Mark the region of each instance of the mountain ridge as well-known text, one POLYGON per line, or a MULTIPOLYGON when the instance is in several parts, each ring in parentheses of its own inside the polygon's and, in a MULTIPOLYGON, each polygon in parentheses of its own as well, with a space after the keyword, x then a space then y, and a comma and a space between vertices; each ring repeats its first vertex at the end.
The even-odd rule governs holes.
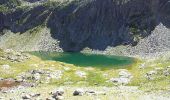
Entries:
MULTIPOLYGON (((52 43, 42 40, 43 44, 39 43, 35 45, 36 50, 62 51, 66 51, 77 52, 81 51, 85 48, 89 48, 93 50, 105 51, 109 47, 117 48, 115 47, 123 45, 126 47, 128 46, 131 50, 124 50, 130 52, 134 50, 131 48, 138 48, 139 45, 144 46, 139 42, 143 39, 146 38, 152 34, 156 28, 161 23, 168 29, 170 25, 169 20, 169 12, 170 5, 169 0, 113 0, 85 0, 87 1, 81 0, 65 1, 57 0, 51 1, 38 0, 38 2, 30 3, 26 6, 22 6, 22 2, 21 5, 10 9, 14 10, 7 13, 1 12, 0 15, 0 30, 2 31, 5 29, 11 30, 13 34, 18 33, 23 35, 31 30, 35 31, 37 27, 42 26, 40 30, 43 30, 44 26, 45 27, 50 30, 47 32, 52 39, 48 39, 56 41, 52 43), (52 45, 50 47, 46 46, 48 44, 52 45)), ((144 53, 153 52, 153 50, 146 50, 147 48, 144 50, 137 49, 134 51, 139 53, 142 52, 144 53)), ((17 43, 11 47, 7 45, 5 48, 18 48, 17 43)), ((5 43, 1 43, 0 47, 4 48, 5 43)), ((157 50, 157 48, 154 52, 164 51, 162 50, 157 50)), ((3 39, 4 32, 1 32, 3 39)), ((37 32, 31 32, 33 33, 42 34, 37 32)), ((35 50, 34 48, 30 49, 31 50, 35 50)), ((10 39, 14 42, 15 40, 10 39)), ((26 50, 29 51, 28 47, 26 50)))

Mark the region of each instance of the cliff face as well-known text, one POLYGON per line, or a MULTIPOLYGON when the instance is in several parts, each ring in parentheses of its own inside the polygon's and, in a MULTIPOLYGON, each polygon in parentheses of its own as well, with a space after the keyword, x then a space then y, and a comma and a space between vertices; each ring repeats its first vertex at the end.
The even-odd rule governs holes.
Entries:
POLYGON ((88 47, 95 50, 105 50, 109 46, 113 47, 121 45, 127 45, 136 46, 141 39, 146 37, 150 35, 157 25, 163 23, 168 29, 170 26, 170 4, 169 0, 74 0, 69 2, 65 2, 61 0, 57 2, 44 2, 34 7, 29 6, 25 9, 21 8, 17 8, 9 13, 0 13, 0 29, 1 31, 6 28, 10 30, 15 33, 19 32, 23 34, 29 30, 42 25, 48 27, 50 30, 51 37, 56 40, 60 41, 59 47, 66 51, 81 51, 83 48, 88 47))

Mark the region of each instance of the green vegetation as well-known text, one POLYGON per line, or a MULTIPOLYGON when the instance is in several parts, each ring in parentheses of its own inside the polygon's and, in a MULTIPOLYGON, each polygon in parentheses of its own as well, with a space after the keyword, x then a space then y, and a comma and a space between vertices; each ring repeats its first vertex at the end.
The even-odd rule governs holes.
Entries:
POLYGON ((0 12, 7 13, 9 11, 8 7, 4 5, 0 5, 0 12))
MULTIPOLYGON (((110 69, 102 70, 99 68, 93 68, 89 67, 85 68, 80 67, 69 64, 61 63, 62 62, 48 61, 44 61, 39 58, 35 57, 36 56, 31 56, 31 59, 27 60, 23 62, 11 62, 7 60, 0 60, 0 66, 6 64, 10 65, 12 67, 7 71, 0 67, 0 72, 1 73, 0 77, 9 78, 14 78, 21 73, 26 72, 30 70, 34 70, 38 69, 49 70, 50 72, 50 69, 64 71, 62 78, 58 80, 53 79, 49 84, 50 85, 60 85, 58 86, 68 85, 68 84, 72 86, 114 86, 114 84, 107 82, 105 82, 111 78, 119 77, 118 76, 119 69, 110 69), (88 75, 85 77, 80 77, 75 74, 77 71, 81 71, 86 73, 88 75), (65 70, 65 68, 67 68, 70 70, 65 70)), ((154 80, 148 80, 145 76, 147 72, 154 70, 157 68, 163 68, 163 69, 170 65, 170 62, 166 62, 164 61, 168 59, 158 59, 154 60, 146 60, 138 61, 134 64, 129 67, 127 67, 127 69, 133 76, 133 78, 129 86, 139 86, 140 88, 141 89, 146 91, 157 90, 167 90, 169 87, 169 81, 168 81, 170 78, 169 76, 165 76, 161 73, 154 76, 154 80), (139 68, 140 65, 144 63, 145 64, 145 68, 139 68)), ((1 55, 3 55, 2 50, 1 51, 1 55)))

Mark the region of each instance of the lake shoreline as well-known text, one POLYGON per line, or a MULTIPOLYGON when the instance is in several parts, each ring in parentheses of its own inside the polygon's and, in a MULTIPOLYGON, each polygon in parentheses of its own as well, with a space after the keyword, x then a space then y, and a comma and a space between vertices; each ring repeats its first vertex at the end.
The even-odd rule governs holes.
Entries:
POLYGON ((44 99, 49 98, 53 98, 54 95, 50 93, 61 88, 64 90, 64 94, 60 96, 66 100, 74 100, 79 99, 84 100, 92 100, 97 98, 103 100, 115 97, 119 100, 127 97, 133 99, 141 99, 141 97, 148 97, 152 99, 150 100, 154 100, 157 98, 164 98, 164 100, 169 99, 169 92, 170 88, 169 84, 170 74, 169 70, 170 62, 167 62, 169 58, 168 54, 160 59, 152 59, 146 60, 140 59, 133 64, 129 65, 128 68, 120 68, 118 69, 114 68, 103 70, 99 68, 89 67, 86 68, 73 65, 74 64, 69 64, 56 61, 44 60, 36 56, 25 53, 15 51, 11 50, 0 51, 0 80, 7 80, 9 79, 15 82, 15 81, 24 82, 24 86, 19 86, 5 90, 0 89, 0 95, 1 97, 21 99, 26 96, 32 99, 35 98, 39 98, 44 99), (77 90, 79 94, 76 96, 72 94, 77 90))

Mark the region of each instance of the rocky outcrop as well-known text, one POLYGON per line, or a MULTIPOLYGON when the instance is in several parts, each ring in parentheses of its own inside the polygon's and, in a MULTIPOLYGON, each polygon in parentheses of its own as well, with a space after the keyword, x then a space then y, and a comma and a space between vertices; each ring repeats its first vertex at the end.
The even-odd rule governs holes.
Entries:
POLYGON ((4 17, 3 13, 0 13, 0 31, 2 31, 4 27, 4 17))
MULTIPOLYGON (((39 5, 35 7, 27 7, 30 8, 26 10, 21 8, 21 9, 16 8, 13 12, 6 14, 0 14, 0 18, 4 19, 4 22, 0 20, 0 29, 1 31, 5 28, 10 30, 15 33, 19 32, 23 34, 28 31, 33 29, 39 26, 43 26, 44 25, 50 29, 50 33, 52 38, 59 41, 59 45, 54 45, 55 48, 51 48, 51 50, 55 50, 59 47, 66 51, 80 51, 87 47, 94 50, 98 50, 105 51, 109 47, 116 47, 120 45, 130 45, 130 49, 126 50, 124 51, 128 52, 135 51, 131 48, 136 48, 144 46, 140 42, 141 40, 146 38, 151 35, 157 26, 161 23, 166 27, 169 28, 170 24, 169 18, 170 14, 169 7, 170 9, 170 4, 169 0, 85 0, 87 1, 81 0, 73 0, 66 2, 62 1, 58 2, 46 2, 39 5)), ((146 52, 146 50, 135 49, 138 52, 146 52)), ((46 46, 40 46, 47 50, 46 46)), ((39 45, 36 44, 36 47, 39 47, 39 45)), ((47 43, 42 44, 46 45, 47 43)), ((156 43, 157 41, 153 41, 156 43)))

